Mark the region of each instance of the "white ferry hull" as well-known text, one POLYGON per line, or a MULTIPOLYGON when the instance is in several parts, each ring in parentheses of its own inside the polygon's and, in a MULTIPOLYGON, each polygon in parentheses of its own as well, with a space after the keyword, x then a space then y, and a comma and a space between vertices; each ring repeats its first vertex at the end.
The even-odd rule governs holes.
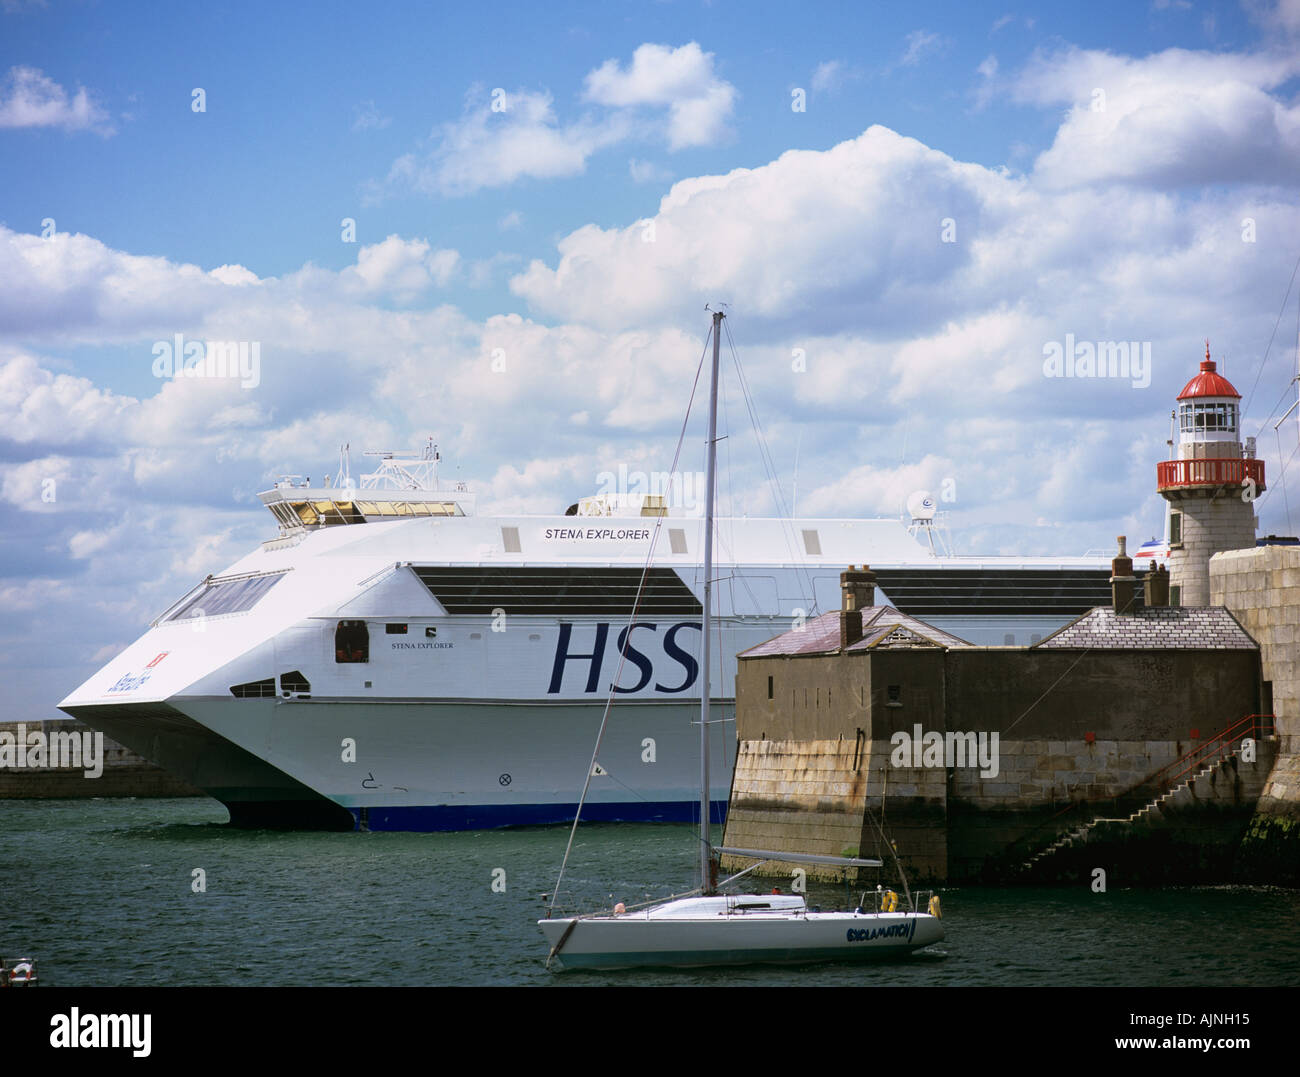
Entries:
MULTIPOLYGON (((693 820, 698 812, 698 726, 701 522, 670 516, 659 576, 635 619, 629 617, 655 521, 595 522, 572 517, 452 517, 334 526, 270 541, 172 606, 145 634, 60 703, 62 709, 224 802, 239 824, 441 830, 569 821, 579 798, 606 698, 614 685, 616 702, 584 817, 617 821, 693 820), (342 634, 350 624, 362 636, 365 654, 351 655, 342 634)), ((1078 580, 1102 593, 1105 575, 1099 563, 942 567, 892 521, 723 520, 718 535, 732 559, 721 566, 711 679, 716 695, 712 801, 726 802, 734 753, 733 701, 736 654, 788 629, 792 622, 838 605, 838 573, 850 562, 894 565, 898 593, 954 608, 953 616, 964 639, 999 644, 1058 626, 1078 611, 1078 580), (1053 607, 1026 616, 1007 604, 981 612, 982 572, 1018 573, 1057 597, 1053 607), (782 562, 777 555, 791 531, 816 552, 782 562)))

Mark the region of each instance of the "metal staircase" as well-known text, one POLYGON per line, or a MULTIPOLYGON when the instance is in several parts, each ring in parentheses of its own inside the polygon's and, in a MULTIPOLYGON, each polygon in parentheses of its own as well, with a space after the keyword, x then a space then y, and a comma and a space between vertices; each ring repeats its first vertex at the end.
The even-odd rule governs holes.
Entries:
POLYGON ((1087 842, 1095 829, 1104 825, 1132 828, 1159 818, 1164 804, 1204 776, 1238 756, 1244 739, 1251 737, 1257 740, 1272 733, 1273 714, 1252 714, 1239 719, 1228 727, 1145 779, 1142 785, 1154 784, 1168 787, 1145 806, 1125 817, 1097 817, 1065 833, 1020 865, 1016 874, 1029 874, 1039 865, 1065 848, 1087 842))

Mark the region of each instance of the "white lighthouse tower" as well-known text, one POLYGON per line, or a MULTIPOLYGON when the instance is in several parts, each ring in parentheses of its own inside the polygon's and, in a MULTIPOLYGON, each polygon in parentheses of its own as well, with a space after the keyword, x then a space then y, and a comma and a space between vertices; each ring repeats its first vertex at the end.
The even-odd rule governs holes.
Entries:
POLYGON ((1254 458, 1254 439, 1241 443, 1239 393, 1216 369, 1206 342, 1206 359, 1178 397, 1178 440, 1176 458, 1158 463, 1158 490, 1170 503, 1170 572, 1171 604, 1189 606, 1210 604, 1209 558, 1216 552, 1255 547, 1254 499, 1265 489, 1264 462, 1254 458))

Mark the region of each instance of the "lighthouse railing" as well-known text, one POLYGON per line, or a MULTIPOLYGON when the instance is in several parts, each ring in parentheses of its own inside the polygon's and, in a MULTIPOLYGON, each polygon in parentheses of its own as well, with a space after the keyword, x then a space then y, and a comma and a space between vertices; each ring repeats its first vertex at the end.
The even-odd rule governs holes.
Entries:
POLYGON ((1157 465, 1158 486, 1162 488, 1197 485, 1241 485, 1249 481, 1262 490, 1264 486, 1264 461, 1259 459, 1237 458, 1202 458, 1159 461, 1157 465))

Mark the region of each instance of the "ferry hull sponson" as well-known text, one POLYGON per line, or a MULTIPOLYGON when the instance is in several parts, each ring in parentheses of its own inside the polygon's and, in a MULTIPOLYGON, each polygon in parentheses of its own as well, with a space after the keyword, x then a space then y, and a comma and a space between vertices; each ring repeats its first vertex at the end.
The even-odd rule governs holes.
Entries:
POLYGON ((320 830, 353 830, 356 820, 346 809, 278 770, 164 702, 129 705, 66 706, 61 709, 222 802, 230 812, 231 823, 239 827, 320 830))

